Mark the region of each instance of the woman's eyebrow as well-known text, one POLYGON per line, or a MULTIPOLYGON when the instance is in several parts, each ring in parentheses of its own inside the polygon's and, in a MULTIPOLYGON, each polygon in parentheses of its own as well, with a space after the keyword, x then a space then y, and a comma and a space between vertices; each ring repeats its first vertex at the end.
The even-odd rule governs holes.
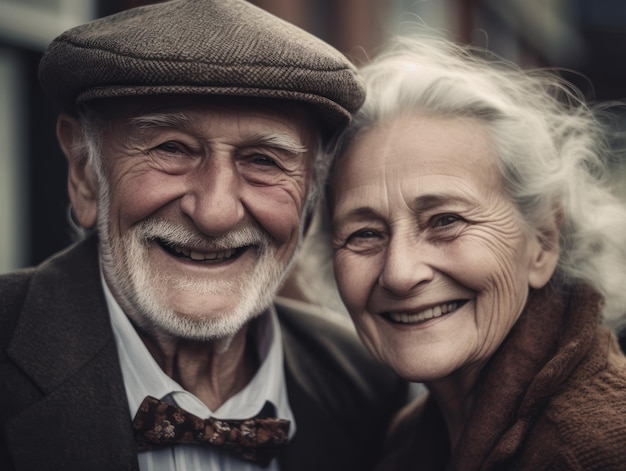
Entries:
POLYGON ((432 193, 430 194, 420 195, 413 200, 413 208, 417 211, 427 211, 435 209, 442 206, 448 205, 452 203, 471 204, 472 202, 466 198, 455 194, 432 193))
POLYGON ((376 211, 372 208, 368 206, 361 206, 359 207, 353 208, 343 213, 337 212, 333 218, 333 221, 337 221, 341 220, 346 221, 351 221, 368 218, 377 217, 376 211))

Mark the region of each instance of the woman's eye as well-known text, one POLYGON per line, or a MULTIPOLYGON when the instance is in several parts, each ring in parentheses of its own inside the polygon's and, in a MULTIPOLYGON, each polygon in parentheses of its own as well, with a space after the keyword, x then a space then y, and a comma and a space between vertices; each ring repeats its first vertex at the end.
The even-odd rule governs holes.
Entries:
POLYGON ((174 153, 184 153, 185 149, 183 145, 177 142, 172 141, 168 141, 156 146, 156 150, 157 149, 164 152, 173 154, 174 153))
POLYGON ((435 218, 435 224, 433 224, 437 227, 443 227, 448 226, 455 223, 456 222, 460 221, 461 219, 458 215, 452 214, 442 214, 444 215, 440 215, 435 218))
POLYGON ((376 230, 366 229, 365 229, 354 232, 348 236, 343 245, 346 248, 357 253, 369 253, 372 251, 376 251, 382 248, 385 243, 385 235, 376 230))
POLYGON ((357 239, 370 239, 374 238, 379 237, 378 233, 372 230, 367 229, 365 230, 361 230, 354 233, 349 236, 348 240, 357 239))

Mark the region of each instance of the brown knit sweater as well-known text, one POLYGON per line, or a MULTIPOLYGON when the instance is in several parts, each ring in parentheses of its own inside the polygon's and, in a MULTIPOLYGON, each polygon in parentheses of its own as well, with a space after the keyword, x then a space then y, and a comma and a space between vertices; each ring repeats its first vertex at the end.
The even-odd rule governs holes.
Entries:
POLYGON ((380 464, 379 470, 445 470, 462 471, 485 470, 567 470, 594 471, 626 470, 626 358, 620 351, 615 337, 600 324, 600 296, 589 287, 581 287, 559 294, 550 287, 532 293, 522 316, 508 337, 481 374, 473 410, 455 450, 451 452, 445 423, 437 404, 429 395, 420 398, 400 413, 390 431, 386 457, 380 464))

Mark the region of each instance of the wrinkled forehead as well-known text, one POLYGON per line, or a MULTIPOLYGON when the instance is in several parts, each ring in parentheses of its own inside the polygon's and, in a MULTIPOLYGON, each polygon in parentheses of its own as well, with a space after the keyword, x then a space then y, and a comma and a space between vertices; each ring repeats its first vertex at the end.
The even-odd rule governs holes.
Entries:
POLYGON ((336 197, 356 188, 380 186, 396 192, 405 187, 412 191, 417 191, 419 181, 419 188, 437 184, 446 180, 448 185, 454 181, 475 186, 490 191, 501 191, 502 185, 496 150, 490 135, 483 123, 472 118, 430 116, 422 114, 410 114, 399 116, 372 126, 353 136, 337 157, 333 166, 327 194, 331 210, 336 197))
POLYGON ((108 128, 117 125, 126 125, 142 117, 149 116, 166 120, 170 117, 177 117, 180 121, 187 120, 191 126, 194 120, 224 117, 238 117, 251 121, 256 120, 264 122, 267 132, 278 131, 288 131, 296 135, 301 140, 301 144, 311 149, 320 137, 321 130, 318 116, 312 107, 297 101, 269 99, 255 99, 223 96, 211 97, 188 95, 163 95, 161 96, 147 96, 103 99, 91 102, 81 110, 82 114, 103 127, 108 128))

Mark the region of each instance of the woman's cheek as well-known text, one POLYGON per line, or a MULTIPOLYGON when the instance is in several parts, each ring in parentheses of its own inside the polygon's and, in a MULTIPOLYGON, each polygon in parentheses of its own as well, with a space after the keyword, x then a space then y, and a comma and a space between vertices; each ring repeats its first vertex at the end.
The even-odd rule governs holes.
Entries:
POLYGON ((367 271, 366 264, 359 256, 344 249, 341 249, 335 252, 334 261, 334 268, 338 289, 345 305, 350 313, 354 313, 362 308, 367 298, 367 287, 370 283, 367 280, 367 271))

